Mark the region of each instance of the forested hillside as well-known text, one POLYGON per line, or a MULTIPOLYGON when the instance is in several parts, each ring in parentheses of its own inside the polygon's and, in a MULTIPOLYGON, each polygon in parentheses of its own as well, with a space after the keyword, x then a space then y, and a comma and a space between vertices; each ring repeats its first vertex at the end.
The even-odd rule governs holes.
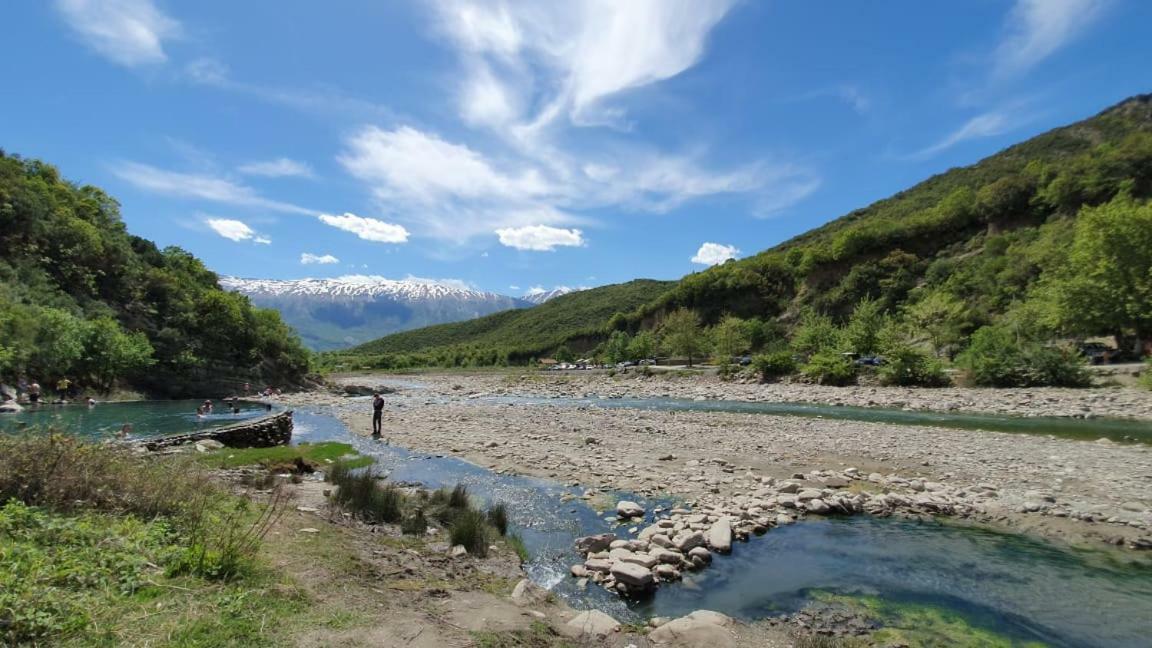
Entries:
POLYGON ((245 297, 219 290, 216 275, 190 254, 176 247, 160 250, 151 242, 127 233, 116 201, 96 187, 69 184, 52 165, 0 152, 0 379, 7 383, 23 376, 48 388, 65 376, 86 389, 105 390, 120 385, 142 389, 157 395, 214 395, 209 389, 233 389, 246 381, 284 385, 299 382, 308 368, 308 356, 293 333, 273 311, 254 309, 245 297))
MULTIPOLYGON (((613 331, 628 336, 661 329, 669 314, 683 310, 695 314, 704 339, 723 322, 739 335, 722 346, 726 351, 771 349, 790 344, 806 357, 821 351, 871 352, 876 343, 849 341, 843 334, 857 313, 874 315, 871 327, 900 328, 901 343, 951 358, 977 342, 1003 338, 1006 328, 1022 349, 1026 340, 1044 346, 1056 340, 1108 334, 1132 355, 1152 345, 1152 209, 1147 202, 1152 193, 1152 94, 1128 99, 1090 119, 1045 133, 967 167, 955 168, 751 257, 733 261, 687 276, 645 304, 615 303, 616 317, 587 321, 579 336, 567 335, 571 301, 557 300, 549 310, 533 309, 535 329, 557 332, 552 338, 521 333, 520 323, 506 314, 479 321, 476 328, 431 328, 388 337, 360 348, 363 353, 424 352, 435 363, 453 359, 452 346, 499 344, 504 359, 524 359, 571 343, 577 353, 604 353, 613 331)), ((714 349, 715 339, 698 341, 697 353, 714 349)))
POLYGON ((424 364, 453 366, 472 365, 517 364, 552 353, 560 347, 570 344, 577 348, 586 348, 600 338, 615 313, 631 310, 651 302, 673 286, 674 282, 638 279, 630 282, 561 295, 532 308, 506 311, 472 320, 428 327, 391 335, 349 350, 348 355, 388 354, 387 365, 399 367, 424 364))

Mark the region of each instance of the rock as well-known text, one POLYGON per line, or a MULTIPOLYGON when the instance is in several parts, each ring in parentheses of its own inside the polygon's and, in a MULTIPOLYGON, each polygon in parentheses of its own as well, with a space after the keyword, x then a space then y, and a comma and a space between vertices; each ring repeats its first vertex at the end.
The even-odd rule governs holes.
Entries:
POLYGON ((848 486, 849 482, 848 480, 841 477, 831 476, 833 477, 828 477, 821 480, 824 486, 831 488, 842 488, 848 486))
POLYGON ((594 572, 607 573, 611 570, 612 562, 606 559, 589 559, 584 564, 584 566, 588 572, 594 572))
POLYGON ((14 401, 7 401, 0 404, 0 413, 17 413, 23 411, 24 408, 19 404, 14 401))
POLYGON ((787 494, 793 494, 797 493, 800 489, 799 484, 790 482, 781 484, 777 489, 777 492, 787 494))
POLYGON ((657 547, 649 551, 649 555, 657 559, 658 562, 668 564, 679 564, 684 559, 681 553, 667 549, 657 547))
POLYGON ((580 578, 584 578, 588 576, 589 570, 582 564, 571 565, 570 572, 573 577, 580 578))
POLYGON ((463 557, 468 555, 467 549, 462 545, 456 545, 452 546, 449 553, 452 558, 456 558, 463 557))
POLYGON ((627 585, 630 590, 647 590, 652 589, 655 585, 654 577, 649 568, 629 562, 620 562, 613 565, 610 572, 617 582, 627 585))
POLYGON ((1133 501, 1129 501, 1121 504, 1120 508, 1126 511, 1135 512, 1142 512, 1148 508, 1139 502, 1133 501))
POLYGON ((511 599, 517 606, 524 607, 538 605, 546 601, 548 597, 548 592, 526 579, 521 579, 514 588, 511 594, 511 599))
POLYGON ((822 499, 817 498, 808 501, 805 506, 808 511, 818 514, 824 514, 830 511, 831 507, 822 499))
POLYGON ((648 569, 652 568, 658 563, 658 559, 650 554, 638 553, 621 559, 621 561, 638 565, 648 569))
POLYGON ((648 639, 658 646, 674 646, 682 648, 714 648, 733 644, 733 635, 727 628, 734 623, 729 617, 716 612, 701 610, 668 622, 649 633, 648 639))
POLYGON ((612 617, 598 610, 591 610, 580 613, 563 627, 563 633, 571 637, 595 637, 602 638, 616 632, 620 629, 620 624, 612 617))
POLYGON ((195 447, 198 452, 207 452, 213 450, 218 450, 223 448, 226 446, 219 441, 212 439, 202 439, 195 442, 195 447))
POLYGON ((0 401, 16 401, 17 397, 17 391, 11 386, 7 384, 0 384, 0 401))
POLYGON ((300 533, 304 533, 313 534, 319 533, 319 530, 315 528, 302 528, 298 530, 300 533))
POLYGON ((625 500, 617 503, 616 510, 617 517, 624 519, 636 517, 642 517, 645 513, 645 509, 634 502, 625 500))
POLYGON ((705 535, 699 531, 688 533, 684 533, 678 536, 672 541, 675 548, 681 552, 687 552, 693 548, 706 545, 707 543, 705 535))
POLYGON ((681 573, 675 566, 668 564, 660 564, 655 569, 655 574, 663 581, 670 581, 679 580, 681 577, 681 573))
POLYGON ((575 540, 575 547, 577 551, 583 554, 593 553, 609 549, 612 542, 617 539, 617 535, 610 533, 606 533, 597 535, 582 537, 575 540))
POLYGON ((716 521, 710 528, 708 532, 707 541, 708 546, 718 553, 730 553, 732 548, 732 531, 731 518, 725 516, 716 521))
POLYGON ((688 552, 688 556, 694 559, 700 559, 706 563, 712 561, 712 556, 710 551, 703 547, 696 547, 688 552))
POLYGON ((797 498, 799 502, 804 502, 822 497, 822 492, 818 489, 804 489, 797 494, 797 498))

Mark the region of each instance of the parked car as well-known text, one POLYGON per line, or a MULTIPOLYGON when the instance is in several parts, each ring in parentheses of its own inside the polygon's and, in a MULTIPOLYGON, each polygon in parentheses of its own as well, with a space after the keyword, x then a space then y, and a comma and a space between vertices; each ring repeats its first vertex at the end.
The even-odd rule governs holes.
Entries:
POLYGON ((1091 364, 1097 365, 1112 362, 1119 354, 1118 350, 1099 342, 1084 343, 1080 347, 1080 352, 1088 359, 1091 364))
POLYGON ((733 358, 733 363, 742 366, 746 366, 750 365, 752 361, 752 357, 749 355, 744 355, 733 358))
POLYGON ((876 356, 866 356, 858 358, 854 361, 857 366, 871 366, 875 367, 884 365, 886 361, 883 357, 878 355, 876 356))

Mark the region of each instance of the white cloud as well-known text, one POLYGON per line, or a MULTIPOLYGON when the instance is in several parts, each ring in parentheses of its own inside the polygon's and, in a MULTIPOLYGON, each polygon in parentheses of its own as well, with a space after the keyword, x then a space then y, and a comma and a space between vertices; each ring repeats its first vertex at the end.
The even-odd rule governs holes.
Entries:
POLYGON ((1030 118, 1017 107, 1009 109, 1004 109, 983 113, 972 118, 936 143, 912 154, 909 158, 916 159, 930 157, 959 144, 966 141, 1003 134, 1019 126, 1030 118))
POLYGON ((163 46, 165 40, 179 36, 181 29, 180 23, 160 11, 151 0, 56 0, 55 7, 66 23, 96 52, 118 64, 131 67, 143 65, 163 63, 168 59, 163 46))
POLYGON ((564 229, 540 225, 531 225, 517 228, 504 228, 496 230, 500 243, 506 246, 521 250, 542 251, 552 251, 559 246, 581 246, 585 243, 580 230, 576 229, 564 229))
POLYGON ((619 113, 598 104, 612 95, 673 77, 694 65, 702 57, 708 34, 735 4, 734 0, 576 0, 569 2, 539 3, 524 0, 483 4, 468 0, 440 0, 437 4, 441 25, 462 52, 475 61, 488 55, 496 62, 518 70, 534 67, 547 72, 549 85, 558 89, 538 117, 546 122, 566 112, 575 122, 599 121, 602 116, 619 113))
POLYGON ((996 76, 1003 78, 1023 73, 1054 53, 1078 36, 1095 21, 1109 0, 1016 0, 1007 20, 1004 36, 994 54, 996 76))
POLYGON ((326 265, 339 263, 339 259, 331 254, 327 254, 319 255, 305 252, 300 255, 300 263, 305 265, 316 264, 326 265))
POLYGON ((696 253, 691 259, 692 263, 710 266, 722 263, 739 255, 740 251, 734 246, 721 244, 710 242, 704 242, 696 253))
POLYGON ((196 199, 281 212, 312 215, 316 212, 295 205, 265 198, 249 187, 216 176, 166 171, 149 165, 132 162, 123 162, 113 166, 112 171, 116 176, 143 190, 171 196, 196 199))
POLYGON ((356 234, 361 239, 377 242, 390 243, 405 243, 410 233, 402 226, 371 218, 358 216, 350 213, 346 213, 340 216, 322 214, 318 217, 322 222, 333 227, 356 234))
POLYGON ((515 291, 519 291, 520 289, 520 287, 516 285, 509 285, 509 290, 515 291))
POLYGON ((310 167, 305 163, 282 157, 271 160, 254 162, 242 165, 237 170, 241 173, 252 175, 275 178, 286 177, 312 177, 313 173, 310 167))
POLYGON ((270 244, 271 240, 266 237, 257 234, 250 226, 240 220, 217 218, 207 218, 203 222, 218 235, 235 242, 250 241, 260 244, 270 244))

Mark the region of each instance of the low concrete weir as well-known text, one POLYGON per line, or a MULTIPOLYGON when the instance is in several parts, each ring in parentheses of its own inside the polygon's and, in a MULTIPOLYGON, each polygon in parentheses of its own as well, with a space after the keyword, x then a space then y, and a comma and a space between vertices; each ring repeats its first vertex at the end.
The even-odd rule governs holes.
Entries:
POLYGON ((193 433, 146 440, 142 442, 147 449, 153 451, 168 447, 185 444, 207 439, 218 441, 228 447, 238 448, 257 447, 268 447, 290 444, 293 428, 293 411, 289 410, 266 417, 193 433))

